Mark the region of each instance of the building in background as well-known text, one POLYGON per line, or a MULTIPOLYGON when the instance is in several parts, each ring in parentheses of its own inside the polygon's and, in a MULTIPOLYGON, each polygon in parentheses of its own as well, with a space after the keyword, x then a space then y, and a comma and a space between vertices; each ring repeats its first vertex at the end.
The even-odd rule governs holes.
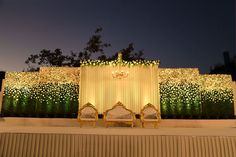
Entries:
POLYGON ((213 67, 213 69, 211 66, 210 73, 211 74, 229 74, 231 75, 233 80, 236 81, 236 56, 235 56, 232 58, 231 58, 229 53, 228 51, 224 51, 223 54, 224 60, 224 64, 222 65, 223 64, 218 64, 213 67))

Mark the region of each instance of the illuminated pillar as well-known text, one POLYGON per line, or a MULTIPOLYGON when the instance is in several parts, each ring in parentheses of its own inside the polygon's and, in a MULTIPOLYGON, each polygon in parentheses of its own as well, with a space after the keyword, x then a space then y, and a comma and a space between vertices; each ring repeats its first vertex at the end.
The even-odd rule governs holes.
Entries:
POLYGON ((3 99, 4 87, 4 78, 2 81, 2 88, 0 92, 0 112, 1 114, 2 106, 3 99))
POLYGON ((232 85, 233 87, 233 92, 234 106, 234 114, 236 117, 236 84, 235 80, 232 84, 234 85, 232 85))

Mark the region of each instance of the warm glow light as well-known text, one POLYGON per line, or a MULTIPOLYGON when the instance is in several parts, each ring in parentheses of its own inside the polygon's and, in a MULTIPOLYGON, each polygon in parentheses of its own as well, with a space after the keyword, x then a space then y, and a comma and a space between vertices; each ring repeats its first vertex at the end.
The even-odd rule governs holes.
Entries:
POLYGON ((230 75, 200 75, 198 69, 194 68, 158 68, 152 65, 158 65, 159 61, 124 61, 120 54, 118 59, 113 61, 87 61, 83 63, 81 68, 51 67, 41 68, 39 72, 7 72, 4 87, 4 103, 8 108, 9 112, 19 104, 27 108, 26 106, 32 106, 36 104, 37 109, 53 112, 54 107, 57 106, 57 110, 68 110, 72 102, 78 106, 78 99, 84 103, 90 102, 101 107, 98 111, 102 112, 113 105, 118 101, 123 101, 129 107, 139 113, 140 107, 148 103, 152 103, 157 105, 161 105, 162 112, 166 114, 199 114, 203 111, 202 106, 205 108, 210 104, 210 108, 216 108, 221 109, 220 105, 230 111, 233 103, 233 96, 232 79, 230 75), (82 76, 85 83, 80 84, 82 76), (81 92, 83 96, 79 97, 79 87, 81 92), (45 109, 41 109, 40 106, 45 106, 45 109), (84 75, 79 75, 83 71, 84 75), (116 81, 114 78, 121 79, 116 81), (158 102, 160 97, 161 104, 158 102), (67 107, 63 108, 65 103, 67 107))
POLYGON ((5 81, 4 94, 8 96, 13 96, 17 100, 22 96, 31 98, 36 100, 40 102, 47 101, 47 102, 52 101, 56 103, 59 103, 66 100, 78 100, 79 84, 79 74, 80 76, 79 68, 72 68, 46 67, 42 67, 39 72, 7 72, 5 81))
POLYGON ((159 68, 160 87, 160 91, 162 111, 166 114, 188 114, 192 113, 195 114, 200 113, 201 106, 204 105, 204 109, 209 105, 225 104, 225 108, 229 108, 233 102, 232 79, 230 75, 200 75, 197 69, 193 68, 159 68))
POLYGON ((122 71, 117 70, 115 71, 113 71, 112 74, 113 78, 122 79, 127 78, 129 74, 129 72, 127 71, 120 70, 122 71))
POLYGON ((80 61, 81 65, 81 67, 88 66, 103 66, 107 65, 114 66, 125 66, 130 67, 138 65, 145 66, 158 66, 159 64, 159 60, 136 60, 128 61, 122 60, 122 54, 120 53, 118 53, 118 58, 115 60, 108 61, 96 60, 84 60, 80 61))
POLYGON ((118 70, 112 71, 112 77, 115 78, 119 79, 123 79, 128 77, 129 73, 128 71, 120 70, 120 66, 122 65, 122 53, 118 53, 118 59, 117 57, 118 66, 118 70))
POLYGON ((143 102, 149 102, 159 108, 159 100, 157 78, 157 67, 153 66, 135 66, 131 67, 121 66, 115 66, 105 65, 101 67, 99 66, 91 66, 81 67, 80 98, 80 103, 81 105, 85 104, 92 99, 95 101, 93 105, 97 108, 99 113, 103 113, 107 109, 111 108, 113 105, 119 101, 123 103, 126 107, 130 109, 134 112, 139 113, 141 108, 145 105, 147 105, 143 102))

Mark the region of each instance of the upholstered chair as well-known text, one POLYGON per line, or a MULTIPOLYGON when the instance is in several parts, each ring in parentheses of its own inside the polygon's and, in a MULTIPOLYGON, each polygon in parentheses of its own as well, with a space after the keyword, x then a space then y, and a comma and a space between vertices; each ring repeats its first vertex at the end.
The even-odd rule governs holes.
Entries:
POLYGON ((142 127, 145 127, 145 124, 150 123, 154 124, 155 129, 156 128, 160 122, 161 118, 160 113, 157 108, 153 105, 149 103, 143 107, 141 111, 141 119, 142 127))
POLYGON ((92 123, 95 128, 96 124, 97 120, 98 122, 98 112, 96 108, 90 103, 86 103, 88 104, 83 105, 80 109, 78 113, 78 120, 80 124, 80 126, 81 128, 83 124, 88 123, 92 123))

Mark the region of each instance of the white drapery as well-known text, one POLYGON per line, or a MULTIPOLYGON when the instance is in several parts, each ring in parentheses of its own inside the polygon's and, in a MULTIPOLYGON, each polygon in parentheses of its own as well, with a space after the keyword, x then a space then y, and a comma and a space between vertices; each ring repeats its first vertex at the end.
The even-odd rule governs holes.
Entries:
POLYGON ((117 79, 112 77, 112 71, 118 70, 117 66, 104 65, 102 66, 85 66, 81 67, 80 79, 80 97, 79 101, 80 103, 80 107, 88 102, 92 103, 98 110, 100 114, 101 113, 110 108, 119 101, 123 103, 126 107, 137 113, 139 113, 142 107, 148 103, 155 105, 159 110, 160 106, 160 101, 158 79, 158 75, 157 66, 136 65, 131 67, 125 66, 120 67, 119 70, 129 71, 128 77, 123 79, 117 79))

